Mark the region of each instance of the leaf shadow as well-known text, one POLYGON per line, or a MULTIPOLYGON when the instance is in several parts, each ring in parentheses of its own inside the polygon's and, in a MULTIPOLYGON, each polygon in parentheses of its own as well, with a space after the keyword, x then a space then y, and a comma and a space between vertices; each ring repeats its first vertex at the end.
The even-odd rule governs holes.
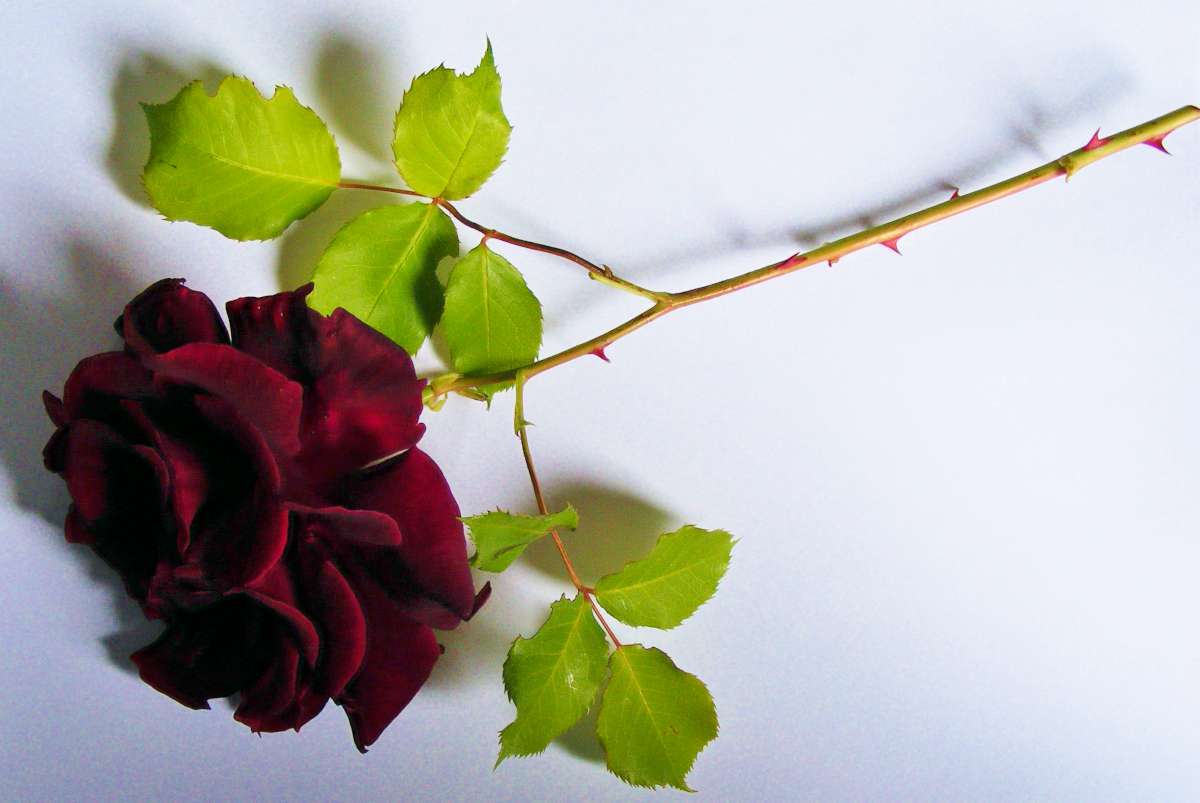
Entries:
MULTIPOLYGON (((660 534, 666 531, 674 517, 644 498, 619 487, 599 483, 589 477, 547 482, 545 494, 548 506, 555 510, 570 502, 580 513, 580 525, 577 530, 560 533, 576 570, 585 583, 594 583, 598 578, 621 569, 625 563, 648 554, 660 534)), ((555 578, 563 578, 563 569, 560 557, 552 541, 545 537, 529 547, 522 558, 524 564, 555 578)))
POLYGON ((188 83, 200 79, 210 93, 214 92, 221 79, 231 72, 216 63, 205 59, 194 60, 182 65, 157 53, 142 52, 129 55, 122 61, 112 85, 113 129, 104 164, 111 179, 127 198, 142 206, 150 207, 141 182, 141 173, 149 154, 149 133, 141 104, 166 102, 188 83))
POLYGON ((311 280, 315 268, 322 254, 338 231, 362 213, 381 206, 406 203, 394 194, 362 191, 338 190, 333 193, 320 208, 288 228, 279 240, 276 274, 282 290, 291 290, 311 280))
POLYGON ((319 114, 342 139, 383 165, 391 164, 391 136, 395 109, 399 107, 403 92, 393 46, 368 42, 365 38, 339 29, 325 35, 319 47, 314 70, 319 114))
POLYGON ((63 481, 43 467, 40 451, 53 430, 39 400, 43 388, 57 395, 75 363, 89 353, 120 345, 111 324, 126 303, 141 288, 139 280, 119 267, 133 261, 116 255, 116 239, 110 234, 104 242, 71 232, 49 246, 50 253, 61 253, 70 273, 51 290, 21 287, 9 278, 15 271, 0 271, 0 339, 6 344, 0 355, 0 369, 6 380, 0 384, 0 403, 5 411, 5 426, 0 432, 0 455, 13 482, 17 504, 49 522, 57 533, 51 540, 93 581, 104 588, 110 597, 116 630, 100 639, 111 663, 124 671, 135 672, 128 654, 154 639, 162 626, 146 620, 138 606, 128 597, 118 575, 90 549, 67 543, 61 533, 69 499, 63 481), (95 344, 108 333, 99 347, 80 354, 81 344, 95 344))
POLYGON ((602 686, 587 713, 569 729, 554 740, 553 744, 570 754, 590 763, 604 764, 606 759, 604 751, 596 732, 598 715, 600 707, 599 702, 604 690, 602 686))

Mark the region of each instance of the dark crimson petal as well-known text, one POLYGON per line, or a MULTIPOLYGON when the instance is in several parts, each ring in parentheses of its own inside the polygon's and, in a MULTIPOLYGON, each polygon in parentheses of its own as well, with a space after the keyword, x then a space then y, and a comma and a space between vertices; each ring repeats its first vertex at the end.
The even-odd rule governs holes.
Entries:
POLYGON ((292 455, 300 448, 299 428, 303 397, 302 387, 275 370, 230 346, 210 343, 191 343, 147 360, 156 373, 156 380, 165 379, 199 388, 230 403, 246 419, 259 429, 274 449, 282 455, 292 455))
POLYGON ((417 379, 410 357, 389 339, 339 308, 326 320, 318 342, 316 371, 306 400, 304 448, 299 460, 317 477, 335 477, 413 447, 424 433, 424 425, 417 421, 423 407, 421 392, 425 381, 417 379))
POLYGON ((307 535, 318 537, 332 545, 341 540, 361 545, 388 547, 398 546, 403 539, 396 521, 389 515, 373 510, 351 510, 337 506, 317 508, 291 503, 287 507, 293 514, 298 530, 307 535))
POLYGON ((356 745, 363 753, 412 699, 428 677, 440 654, 440 648, 431 629, 403 616, 397 606, 374 584, 368 583, 356 589, 366 615, 368 631, 367 650, 360 671, 335 700, 346 711, 356 745))
POLYGON ((48 391, 44 390, 42 396, 43 404, 48 416, 56 427, 61 427, 67 422, 66 413, 62 401, 48 391))
MULTIPOLYGON (((208 468, 195 448, 168 434, 152 421, 140 404, 127 400, 122 406, 129 418, 134 421, 147 441, 153 444, 168 472, 170 504, 177 526, 176 545, 180 555, 185 554, 189 544, 191 527, 197 512, 208 496, 209 486, 208 468)), ((259 451, 266 452, 270 466, 275 466, 264 444, 259 451)), ((261 442, 261 437, 254 435, 255 444, 261 442)))
POLYGON ((425 382, 417 378, 410 357, 392 341, 340 308, 327 318, 306 307, 305 297, 312 289, 311 284, 296 291, 262 298, 243 298, 228 303, 234 345, 306 386, 301 462, 315 481, 332 478, 409 448, 419 440, 425 428, 417 421, 422 409, 421 390, 425 382))
POLYGON ((270 638, 269 623, 264 622, 263 610, 249 601, 235 598, 217 603, 198 612, 177 617, 159 639, 131 656, 143 681, 186 706, 197 709, 208 708, 208 699, 228 696, 248 687, 263 672, 272 651, 278 648, 270 638))
MULTIPOLYGON (((462 525, 458 518, 460 510, 439 468, 428 455, 414 447, 398 459, 376 471, 345 478, 337 488, 338 501, 351 508, 379 510, 389 514, 397 522, 403 540, 396 550, 408 579, 415 585, 421 597, 445 609, 459 620, 471 616, 475 606, 475 591, 467 560, 467 549, 462 525)), ((396 569, 384 560, 379 567, 390 575, 396 569)), ((387 589, 396 586, 385 577, 380 577, 381 584, 387 589)))
POLYGON ((311 381, 315 368, 315 356, 317 333, 323 324, 323 316, 308 307, 305 298, 314 288, 310 283, 296 290, 263 297, 244 297, 227 302, 226 309, 229 318, 233 345, 267 364, 294 380, 307 384, 311 381))
POLYGON ((339 694, 360 669, 367 647, 367 624, 359 600, 347 579, 332 562, 323 556, 324 549, 312 548, 310 542, 298 545, 297 571, 306 609, 319 625, 323 638, 316 690, 329 697, 339 694))
POLYGON ((67 421, 85 417, 89 418, 108 419, 122 399, 148 399, 157 395, 150 372, 135 359, 124 352, 105 352, 81 360, 69 377, 64 388, 63 407, 67 421))
POLYGON ((245 595, 279 616, 287 626, 307 664, 311 667, 317 664, 321 647, 320 639, 312 620, 299 609, 297 596, 292 580, 283 564, 277 564, 253 584, 235 589, 230 593, 245 595))
POLYGON ((94 543, 95 538, 72 503, 68 511, 65 523, 65 537, 68 542, 89 545, 94 543))
POLYGON ((167 481, 165 467, 154 452, 135 447, 110 427, 100 422, 84 419, 75 422, 65 430, 61 447, 55 444, 55 451, 61 448, 61 469, 78 514, 88 523, 112 516, 121 516, 133 509, 160 505, 163 482, 167 481), (131 492, 135 488, 143 494, 155 490, 155 496, 138 498, 131 492))
POLYGON ((216 397, 196 396, 194 404, 216 433, 232 441, 235 447, 227 465, 217 465, 209 477, 212 501, 197 518, 186 558, 205 566, 209 577, 228 586, 251 584, 277 563, 286 548, 289 524, 287 512, 279 496, 280 476, 274 457, 261 432, 227 402, 216 397))
POLYGON ((153 284, 130 302, 116 322, 115 327, 131 351, 140 356, 166 352, 189 343, 199 342, 228 344, 229 340, 225 327, 216 308, 206 295, 186 288, 183 279, 163 279, 153 284))
POLYGON ((236 720, 246 725, 254 732, 276 732, 299 726, 292 718, 279 716, 293 708, 297 692, 300 658, 297 647, 282 639, 269 664, 251 688, 243 691, 241 700, 234 714, 236 720))

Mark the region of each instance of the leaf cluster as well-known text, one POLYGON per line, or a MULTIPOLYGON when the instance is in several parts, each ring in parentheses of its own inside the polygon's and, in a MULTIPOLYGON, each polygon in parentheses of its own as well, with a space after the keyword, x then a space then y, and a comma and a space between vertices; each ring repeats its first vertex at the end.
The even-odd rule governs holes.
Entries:
MULTIPOLYGON (((392 339, 411 355, 440 326, 454 375, 483 376, 528 365, 537 359, 542 339, 542 308, 517 267, 489 247, 489 232, 463 255, 454 218, 480 232, 448 203, 476 193, 501 164, 512 132, 500 101, 501 83, 490 44, 477 68, 465 75, 442 66, 414 78, 394 118, 393 147, 395 170, 410 189, 392 189, 415 200, 371 209, 344 224, 315 265, 309 304, 324 314, 341 307, 392 339), (438 270, 446 260, 451 263, 444 286, 438 270)), ((598 703, 597 733, 612 773, 635 786, 688 788, 685 779, 699 752, 718 734, 715 706, 704 684, 656 648, 618 643, 602 617, 601 608, 628 626, 666 629, 678 626, 715 593, 735 543, 728 533, 689 526, 662 536, 649 555, 598 581, 594 589, 578 584, 576 596, 556 601, 536 634, 514 640, 503 669, 504 686, 518 713, 501 732, 498 766, 506 757, 536 755, 598 703)), ((142 179, 153 204, 169 220, 194 222, 237 240, 272 239, 353 182, 343 182, 337 144, 320 118, 284 86, 266 98, 245 78, 230 76, 211 96, 195 81, 165 104, 144 106, 152 147, 142 179)), ((569 505, 560 511, 534 517, 498 511, 462 518, 477 549, 469 561, 478 571, 501 572, 510 566, 530 544, 552 532, 578 527, 578 513, 569 505)), ((503 385, 478 387, 478 395, 489 400, 503 385)))

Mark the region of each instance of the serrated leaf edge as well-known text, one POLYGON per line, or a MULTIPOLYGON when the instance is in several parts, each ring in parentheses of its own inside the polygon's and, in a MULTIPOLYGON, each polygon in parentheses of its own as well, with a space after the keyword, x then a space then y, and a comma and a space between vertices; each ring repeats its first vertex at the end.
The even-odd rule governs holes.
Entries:
MULTIPOLYGON (((653 789, 669 787, 692 793, 697 791, 686 784, 686 778, 694 766, 701 753, 720 735, 720 723, 714 702, 713 706, 714 726, 714 735, 700 747, 684 769, 682 775, 683 779, 680 784, 655 784, 636 781, 613 769, 608 762, 608 748, 597 724, 596 735, 605 751, 606 767, 610 773, 629 785, 640 788, 653 789)), ((660 649, 639 644, 623 644, 623 647, 636 646, 648 651, 656 651, 663 655, 675 670, 699 683, 710 701, 713 697, 706 684, 697 676, 680 668, 669 655, 660 649)), ((640 695, 651 720, 655 721, 640 685, 636 683, 640 695)), ((619 648, 611 653, 609 661, 610 677, 612 663, 621 650, 619 648)), ((659 735, 659 740, 665 750, 666 746, 659 735)), ((627 663, 629 658, 623 658, 627 663)), ((604 704, 603 698, 600 704, 604 704)))
MULTIPOLYGON (((648 553, 640 558, 635 558, 628 561, 618 570, 602 577, 595 585, 597 590, 595 600, 610 614, 626 625, 633 627, 652 627, 659 630, 671 630, 681 625, 697 613, 705 605, 715 597, 726 574, 729 566, 733 547, 740 541, 724 529, 708 530, 693 524, 685 524, 670 533, 662 533, 648 553), (663 538, 677 534, 688 527, 705 532, 722 532, 730 537, 730 555, 726 557, 725 566, 711 594, 677 623, 668 627, 660 627, 652 625, 638 625, 627 622, 616 612, 605 606, 600 596, 599 586, 606 579, 622 573, 631 566, 649 559, 663 538)), ((654 579, 655 582, 682 572, 686 567, 654 579)), ((643 581, 632 586, 624 586, 621 591, 647 584, 652 581, 643 581)))
MULTIPOLYGON (((520 709, 514 720, 497 734, 501 752, 493 766, 493 773, 506 758, 515 757, 521 758, 540 754, 546 750, 553 741, 581 720, 596 702, 596 698, 603 687, 607 676, 607 671, 597 685, 597 689, 590 703, 576 719, 562 731, 550 739, 544 747, 539 750, 522 752, 518 751, 503 753, 503 733, 520 718, 520 709)), ((541 625, 531 637, 518 636, 512 643, 502 669, 502 676, 506 698, 515 706, 516 702, 511 695, 506 675, 512 658, 512 651, 518 642, 524 642, 531 641, 541 629, 541 625)), ((581 606, 582 615, 578 616, 572 626, 570 635, 574 636, 583 621, 588 618, 592 618, 590 607, 586 605, 581 606)), ((570 602, 580 599, 579 594, 569 599, 563 593, 556 602, 570 602)), ((563 658, 561 653, 554 664, 556 669, 563 658)))

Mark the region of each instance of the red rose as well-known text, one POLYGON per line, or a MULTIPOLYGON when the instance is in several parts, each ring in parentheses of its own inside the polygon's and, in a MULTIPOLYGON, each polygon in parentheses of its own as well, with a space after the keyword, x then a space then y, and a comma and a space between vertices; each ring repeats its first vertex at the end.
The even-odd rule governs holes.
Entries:
POLYGON ((46 467, 64 476, 73 502, 66 521, 66 539, 89 545, 116 570, 147 616, 167 621, 163 636, 132 656, 144 681, 190 708, 208 708, 208 699, 241 694, 234 717, 256 731, 298 729, 331 700, 345 708, 357 746, 364 751, 418 692, 441 652, 431 628, 452 628, 475 613, 489 589, 475 595, 457 505, 436 463, 415 446, 425 428, 419 422, 422 386, 405 351, 341 309, 327 318, 307 308, 304 299, 312 286, 274 296, 238 299, 227 304, 232 339, 210 299, 171 278, 156 283, 130 302, 116 324, 126 348, 82 360, 67 381, 62 400, 44 393, 48 413, 58 428, 45 448, 46 467))

